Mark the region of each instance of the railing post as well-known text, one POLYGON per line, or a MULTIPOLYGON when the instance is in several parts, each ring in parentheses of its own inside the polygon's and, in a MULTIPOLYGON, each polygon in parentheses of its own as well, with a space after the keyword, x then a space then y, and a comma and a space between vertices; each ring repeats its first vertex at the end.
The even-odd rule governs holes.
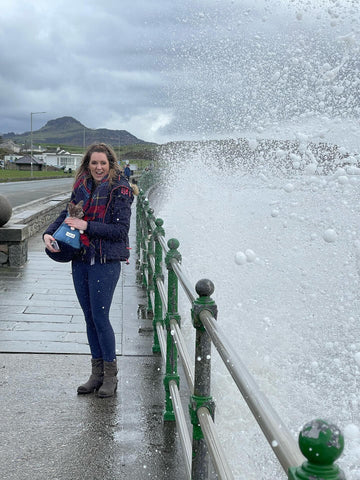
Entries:
POLYGON ((306 424, 302 429, 299 435, 299 442, 300 450, 307 460, 300 467, 290 467, 288 474, 288 480, 312 480, 316 479, 327 480, 345 480, 345 476, 342 470, 338 466, 334 464, 335 460, 339 458, 344 448, 344 438, 339 428, 335 425, 320 419, 316 419, 306 424))
POLYGON ((154 313, 153 322, 154 340, 152 349, 153 353, 160 353, 161 351, 158 337, 156 327, 157 323, 161 323, 163 326, 163 313, 162 302, 157 283, 158 279, 164 280, 162 269, 162 249, 161 245, 159 241, 159 236, 164 236, 165 234, 164 230, 162 227, 163 223, 162 219, 159 218, 155 220, 156 227, 152 236, 152 247, 155 243, 155 270, 153 273, 153 286, 155 294, 154 301, 154 313))
POLYGON ((154 273, 151 262, 150 257, 155 255, 154 248, 154 242, 150 223, 150 219, 153 214, 153 209, 149 208, 147 211, 147 215, 146 220, 148 241, 147 242, 147 269, 148 273, 147 284, 148 302, 148 306, 147 311, 153 313, 153 308, 151 300, 151 297, 154 292, 154 273))
POLYGON ((146 209, 149 203, 147 199, 143 199, 141 206, 142 206, 140 214, 140 219, 141 231, 140 235, 141 251, 141 273, 143 281, 143 285, 147 290, 148 286, 148 280, 146 274, 145 275, 146 270, 146 266, 148 261, 147 257, 148 237, 148 227, 146 215, 146 209))
POLYGON ((177 372, 177 348, 172 334, 171 333, 170 321, 175 320, 180 326, 180 316, 178 313, 178 279, 172 267, 171 260, 174 259, 181 263, 181 255, 178 251, 179 243, 178 239, 170 239, 167 243, 169 250, 167 253, 165 260, 168 271, 168 291, 167 300, 168 298, 167 313, 165 318, 165 322, 167 333, 167 348, 166 373, 164 378, 165 394, 165 404, 164 421, 175 421, 175 417, 170 392, 169 383, 171 380, 175 380, 179 389, 179 376, 177 372))
POLYGON ((207 407, 214 419, 215 405, 210 394, 211 376, 211 340, 200 319, 200 313, 204 310, 209 310, 215 319, 217 316, 217 306, 210 296, 214 291, 214 285, 210 280, 202 279, 197 282, 195 289, 199 296, 193 303, 192 310, 192 318, 193 324, 196 329, 195 360, 194 393, 190 397, 189 411, 193 428, 192 459, 192 480, 207 480, 209 475, 209 455, 205 440, 198 419, 198 411, 200 407, 207 407))
POLYGON ((140 255, 141 249, 142 227, 143 206, 142 206, 144 194, 142 190, 140 188, 139 194, 136 201, 136 234, 137 232, 136 239, 136 251, 138 255, 139 257, 140 255))

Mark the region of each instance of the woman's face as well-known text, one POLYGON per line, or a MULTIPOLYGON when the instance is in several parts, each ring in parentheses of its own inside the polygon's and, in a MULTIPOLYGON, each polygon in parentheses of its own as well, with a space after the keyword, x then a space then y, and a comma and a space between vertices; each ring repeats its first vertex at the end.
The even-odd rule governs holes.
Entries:
POLYGON ((92 152, 89 163, 89 169, 92 176, 95 181, 99 182, 109 173, 110 167, 108 159, 104 152, 92 152))

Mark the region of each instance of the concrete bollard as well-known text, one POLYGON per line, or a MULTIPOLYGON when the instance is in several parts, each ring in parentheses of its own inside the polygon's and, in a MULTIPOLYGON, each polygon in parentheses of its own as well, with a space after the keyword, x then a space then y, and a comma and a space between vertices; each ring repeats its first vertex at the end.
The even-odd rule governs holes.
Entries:
POLYGON ((1 227, 7 223, 10 219, 12 215, 12 207, 8 200, 5 196, 1 195, 0 196, 0 227, 1 227))

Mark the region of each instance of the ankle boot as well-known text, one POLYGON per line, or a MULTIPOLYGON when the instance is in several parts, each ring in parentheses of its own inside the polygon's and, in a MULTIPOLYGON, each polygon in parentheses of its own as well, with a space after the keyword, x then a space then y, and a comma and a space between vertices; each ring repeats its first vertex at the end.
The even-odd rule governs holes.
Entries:
POLYGON ((104 376, 104 370, 103 359, 91 359, 92 368, 92 372, 88 380, 85 384, 80 385, 77 390, 78 394, 87 394, 92 393, 100 388, 103 382, 104 376))
POLYGON ((117 382, 118 384, 117 375, 118 370, 117 367, 117 363, 116 358, 113 362, 108 362, 104 361, 104 377, 102 385, 97 393, 98 397, 104 398, 113 396, 117 388, 117 382))

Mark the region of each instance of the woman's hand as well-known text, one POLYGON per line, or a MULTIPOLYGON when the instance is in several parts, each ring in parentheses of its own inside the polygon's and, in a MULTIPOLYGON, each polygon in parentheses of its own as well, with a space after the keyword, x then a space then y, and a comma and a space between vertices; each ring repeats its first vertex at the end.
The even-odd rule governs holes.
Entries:
POLYGON ((60 251, 59 249, 55 249, 52 245, 53 244, 51 243, 56 241, 54 237, 52 235, 46 234, 45 234, 43 238, 47 249, 51 252, 55 253, 60 251))
POLYGON ((78 218, 72 217, 68 217, 65 219, 65 223, 69 226, 76 229, 84 231, 87 229, 88 223, 87 221, 78 218))

